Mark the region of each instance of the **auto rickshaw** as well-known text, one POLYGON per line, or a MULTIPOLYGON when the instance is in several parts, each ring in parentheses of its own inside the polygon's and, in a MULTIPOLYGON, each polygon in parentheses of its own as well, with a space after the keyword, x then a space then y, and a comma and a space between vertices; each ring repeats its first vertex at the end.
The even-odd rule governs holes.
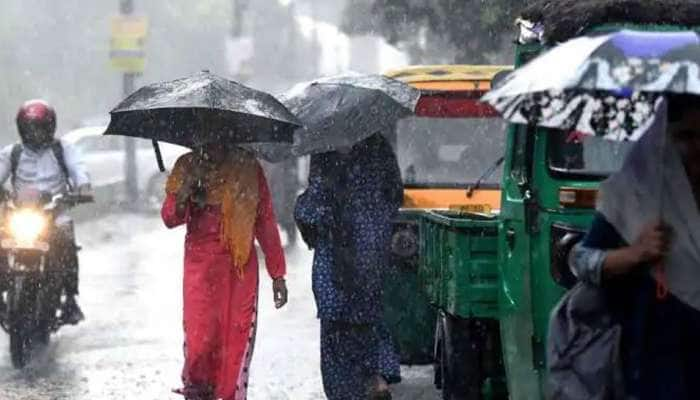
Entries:
POLYGON ((385 75, 405 82, 420 90, 421 94, 415 116, 398 121, 391 139, 396 151, 404 183, 404 203, 394 229, 392 242, 393 272, 399 275, 398 279, 388 279, 385 288, 385 301, 386 319, 398 342, 402 362, 409 364, 431 363, 434 359, 434 335, 436 312, 421 289, 423 277, 418 274, 420 236, 418 216, 428 210, 454 210, 486 213, 499 208, 501 194, 499 186, 505 142, 501 133, 505 126, 493 108, 477 101, 490 87, 495 76, 512 69, 506 66, 451 65, 415 66, 387 72, 385 75))

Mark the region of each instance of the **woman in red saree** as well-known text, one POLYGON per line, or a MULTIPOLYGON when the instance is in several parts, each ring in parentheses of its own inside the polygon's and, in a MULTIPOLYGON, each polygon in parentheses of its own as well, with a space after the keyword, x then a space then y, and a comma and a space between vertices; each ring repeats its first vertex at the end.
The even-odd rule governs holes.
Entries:
POLYGON ((185 363, 182 375, 184 388, 178 391, 189 400, 246 400, 250 363, 255 339, 258 289, 258 261, 253 241, 257 239, 265 255, 266 267, 272 279, 276 308, 282 307, 287 302, 287 292, 284 278, 286 266, 267 184, 262 168, 254 157, 241 150, 230 151, 209 147, 200 158, 191 153, 182 156, 177 162, 168 180, 161 216, 169 229, 186 223, 183 294, 184 308, 185 363))

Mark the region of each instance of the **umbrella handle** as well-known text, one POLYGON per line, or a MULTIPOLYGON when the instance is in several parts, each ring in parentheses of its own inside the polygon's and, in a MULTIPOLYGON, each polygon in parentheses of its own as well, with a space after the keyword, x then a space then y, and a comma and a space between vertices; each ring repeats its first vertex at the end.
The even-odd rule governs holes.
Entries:
MULTIPOLYGON (((196 185, 196 190, 194 196, 194 203, 200 208, 205 205, 205 201, 206 191, 204 181, 202 176, 197 176, 196 185)), ((196 156, 196 163, 200 164, 204 162, 204 150, 202 146, 196 149, 197 158, 196 156)))
POLYGON ((162 156, 161 150, 159 145, 157 141, 156 140, 152 140, 152 144, 155 152, 157 164, 160 171, 160 172, 164 172, 166 171, 162 156))
POLYGON ((655 265, 654 270, 655 279, 656 283, 656 296, 657 300, 662 301, 666 299, 669 291, 668 288, 665 270, 664 265, 660 262, 655 265))
MULTIPOLYGON (((662 135, 661 154, 661 167, 658 203, 659 220, 663 221, 664 213, 664 209, 663 205, 664 201, 665 179, 664 180, 666 163, 667 137, 665 133, 662 135)), ((657 300, 662 301, 666 299, 668 295, 668 287, 665 266, 661 260, 654 267, 654 272, 656 284, 656 296, 657 300)))

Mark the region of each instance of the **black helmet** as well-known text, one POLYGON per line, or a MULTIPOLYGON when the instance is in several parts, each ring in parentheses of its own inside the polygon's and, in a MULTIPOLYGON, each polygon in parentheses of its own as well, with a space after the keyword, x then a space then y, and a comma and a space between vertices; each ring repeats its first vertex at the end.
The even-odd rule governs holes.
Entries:
POLYGON ((37 149, 48 147, 54 140, 56 129, 56 114, 54 109, 46 102, 42 100, 31 100, 24 103, 20 108, 17 114, 16 121, 18 131, 23 144, 29 147, 37 149))

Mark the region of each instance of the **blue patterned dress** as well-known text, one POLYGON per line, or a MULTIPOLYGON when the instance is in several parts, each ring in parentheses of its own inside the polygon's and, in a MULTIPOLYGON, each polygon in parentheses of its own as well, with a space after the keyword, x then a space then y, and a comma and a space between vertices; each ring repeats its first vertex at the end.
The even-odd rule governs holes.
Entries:
POLYGON ((396 215, 401 204, 403 187, 396 157, 391 147, 382 136, 376 135, 356 146, 348 155, 332 152, 312 156, 308 188, 297 200, 295 216, 305 241, 315 250, 312 276, 314 293, 321 325, 321 366, 325 392, 329 400, 344 399, 366 399, 368 382, 373 375, 380 374, 390 382, 400 381, 399 359, 390 335, 383 323, 382 294, 382 282, 389 269, 388 261, 393 219, 396 215))

